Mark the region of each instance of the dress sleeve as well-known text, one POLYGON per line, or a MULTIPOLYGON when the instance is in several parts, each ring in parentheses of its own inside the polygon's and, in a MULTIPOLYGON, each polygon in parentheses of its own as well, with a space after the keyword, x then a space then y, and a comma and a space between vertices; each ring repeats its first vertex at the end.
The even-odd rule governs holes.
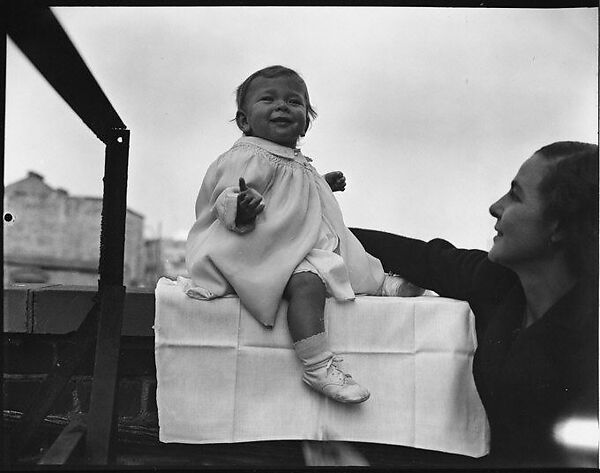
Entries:
POLYGON ((273 171, 266 160, 253 154, 246 149, 239 150, 234 149, 223 155, 209 167, 202 184, 196 204, 196 214, 197 220, 208 208, 214 219, 218 219, 227 229, 241 234, 250 232, 254 229, 255 223, 236 225, 237 207, 237 198, 239 191, 239 178, 243 176, 248 186, 263 194, 272 177, 273 171))
POLYGON ((239 191, 239 187, 233 186, 223 190, 216 200, 212 208, 216 216, 227 229, 242 234, 253 230, 255 226, 255 222, 239 225, 236 223, 237 211, 237 202, 239 191))
POLYGON ((479 250, 456 249, 451 243, 441 239, 435 239, 428 242, 379 231, 360 229, 351 229, 369 253, 381 260, 384 270, 396 273, 417 285, 434 291, 441 296, 468 301, 472 307, 484 302, 498 301, 514 286, 516 275, 508 269, 489 261, 486 252, 479 250))

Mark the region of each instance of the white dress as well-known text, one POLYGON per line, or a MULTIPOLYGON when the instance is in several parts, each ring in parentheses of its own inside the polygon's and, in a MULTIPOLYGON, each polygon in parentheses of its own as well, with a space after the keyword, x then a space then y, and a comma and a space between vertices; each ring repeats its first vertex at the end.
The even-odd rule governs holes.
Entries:
POLYGON ((247 310, 261 323, 272 327, 287 282, 294 272, 309 271, 318 274, 325 284, 328 294, 339 300, 353 300, 356 294, 377 294, 384 280, 384 272, 380 261, 367 253, 359 242, 344 224, 340 208, 328 184, 299 150, 285 147, 261 138, 243 136, 232 147, 209 166, 196 202, 196 221, 189 233, 186 250, 186 265, 192 281, 187 293, 193 297, 208 299, 236 293, 247 310), (263 196, 265 208, 252 225, 235 226, 235 218, 237 206, 238 181, 240 177, 263 196))

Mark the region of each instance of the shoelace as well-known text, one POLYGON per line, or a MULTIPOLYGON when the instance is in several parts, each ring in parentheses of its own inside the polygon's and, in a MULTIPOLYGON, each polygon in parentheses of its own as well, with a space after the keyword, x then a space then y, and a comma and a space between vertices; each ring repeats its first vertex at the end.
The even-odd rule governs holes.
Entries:
POLYGON ((352 378, 352 376, 348 374, 344 373, 339 365, 343 360, 344 359, 340 356, 334 356, 327 362, 326 367, 328 373, 330 368, 333 368, 335 374, 339 375, 337 376, 343 375, 343 381, 346 381, 347 378, 352 378))

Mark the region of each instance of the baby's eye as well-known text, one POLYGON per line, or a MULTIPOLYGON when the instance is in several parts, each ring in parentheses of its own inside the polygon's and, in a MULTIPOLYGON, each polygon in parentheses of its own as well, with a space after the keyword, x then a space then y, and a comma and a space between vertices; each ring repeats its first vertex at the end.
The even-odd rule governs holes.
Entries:
POLYGON ((289 99, 289 103, 296 105, 303 105, 303 101, 301 99, 291 98, 293 99, 289 99))
POLYGON ((259 99, 261 101, 272 101, 272 97, 268 96, 264 96, 259 99))

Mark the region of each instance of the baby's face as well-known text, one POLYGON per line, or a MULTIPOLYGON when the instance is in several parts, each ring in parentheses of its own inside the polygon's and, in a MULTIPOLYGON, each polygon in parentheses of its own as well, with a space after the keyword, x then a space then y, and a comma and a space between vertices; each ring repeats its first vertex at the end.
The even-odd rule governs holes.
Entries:
POLYGON ((245 134, 266 139, 287 147, 295 147, 299 137, 304 135, 307 122, 307 111, 304 85, 292 77, 277 77, 273 78, 257 77, 251 83, 243 107, 238 113, 238 124, 245 134))

